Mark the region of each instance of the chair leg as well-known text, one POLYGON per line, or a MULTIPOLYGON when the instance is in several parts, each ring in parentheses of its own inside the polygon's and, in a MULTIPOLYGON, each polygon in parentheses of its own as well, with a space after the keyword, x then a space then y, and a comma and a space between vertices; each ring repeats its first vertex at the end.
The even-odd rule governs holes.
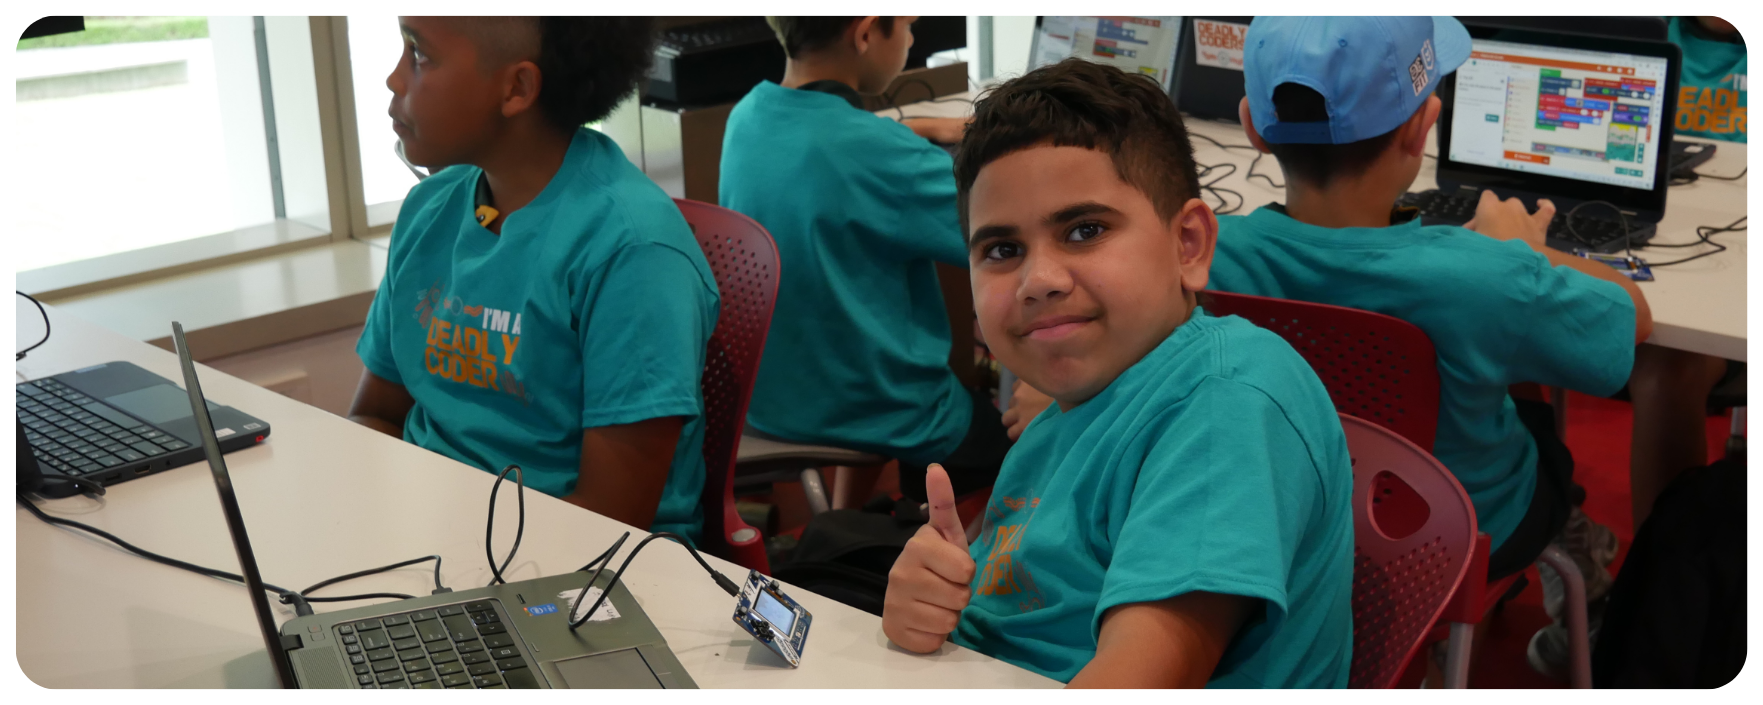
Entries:
POLYGON ((830 501, 819 469, 811 467, 804 469, 801 473, 801 481, 807 500, 811 514, 816 515, 824 513, 830 509, 830 501))
POLYGON ((1555 430, 1558 437, 1565 441, 1565 437, 1568 403, 1568 391, 1562 387, 1549 387, 1547 391, 1554 414, 1555 430))
POLYGON ((1726 445, 1726 454, 1735 457, 1744 455, 1746 446, 1746 407, 1734 407, 1730 410, 1731 422, 1731 429, 1726 445))
POLYGON ((1569 644, 1570 683, 1574 689, 1591 689, 1590 650, 1586 592, 1583 577, 1573 559, 1555 545, 1549 545, 1538 559, 1549 565, 1561 577, 1566 588, 1565 613, 1569 644))
POLYGON ((1445 660, 1444 679, 1444 688, 1449 689, 1467 689, 1467 685, 1475 625, 1471 624, 1452 622, 1450 626, 1445 660))

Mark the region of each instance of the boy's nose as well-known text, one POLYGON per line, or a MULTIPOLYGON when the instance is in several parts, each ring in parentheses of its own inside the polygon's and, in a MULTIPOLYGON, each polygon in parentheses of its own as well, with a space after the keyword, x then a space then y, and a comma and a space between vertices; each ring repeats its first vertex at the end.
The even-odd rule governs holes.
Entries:
POLYGON ((1058 298, 1070 293, 1073 281, 1069 270, 1059 258, 1051 256, 1030 256, 1025 259, 1021 272, 1022 279, 1019 288, 1019 298, 1024 301, 1036 300, 1043 301, 1058 298))

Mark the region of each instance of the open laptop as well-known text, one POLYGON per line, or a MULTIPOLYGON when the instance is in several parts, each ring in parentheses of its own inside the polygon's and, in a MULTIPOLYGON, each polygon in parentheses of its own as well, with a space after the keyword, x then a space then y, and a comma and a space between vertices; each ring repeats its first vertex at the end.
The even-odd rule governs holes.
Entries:
POLYGON ((1128 72, 1152 76, 1167 92, 1174 83, 1174 70, 1182 20, 1181 16, 1037 16, 1031 37, 1029 71, 1074 56, 1114 66, 1128 72))
MULTIPOLYGON (((661 635, 622 583, 612 586, 606 607, 577 631, 568 629, 570 604, 563 596, 583 589, 586 573, 575 573, 294 618, 277 631, 239 506, 180 324, 173 323, 173 333, 198 438, 209 465, 261 632, 282 688, 692 688, 696 686, 661 635)), ((596 586, 603 590, 612 577, 609 571, 596 586)))
POLYGON ((1243 69, 1243 44, 1249 24, 1254 18, 1250 16, 1227 17, 1188 17, 1183 20, 1173 86, 1169 91, 1178 108, 1184 113, 1194 118, 1239 122, 1239 106, 1245 95, 1245 81, 1243 69))
MULTIPOLYGON (((196 462, 203 458, 196 423, 186 402, 184 392, 170 381, 133 364, 120 360, 14 385, 17 419, 44 475, 67 474, 106 486, 196 462)), ((220 451, 231 452, 263 441, 271 432, 270 424, 233 408, 209 404, 208 409, 218 429, 220 451)), ((47 496, 69 496, 78 490, 72 483, 49 482, 38 491, 47 496)))
POLYGON ((1548 231, 1548 245, 1566 251, 1616 252, 1651 239, 1665 211, 1669 182, 1669 161, 1681 52, 1673 43, 1638 39, 1553 32, 1515 30, 1473 40, 1472 58, 1441 83, 1438 94, 1444 106, 1438 122, 1438 190, 1407 194, 1400 204, 1418 208, 1424 223, 1463 224, 1472 218, 1481 189, 1490 189, 1503 198, 1518 197, 1534 208, 1536 198, 1550 198, 1559 210, 1548 231), (1601 200, 1615 207, 1592 203, 1580 209, 1569 226, 1567 215, 1575 206, 1601 200))

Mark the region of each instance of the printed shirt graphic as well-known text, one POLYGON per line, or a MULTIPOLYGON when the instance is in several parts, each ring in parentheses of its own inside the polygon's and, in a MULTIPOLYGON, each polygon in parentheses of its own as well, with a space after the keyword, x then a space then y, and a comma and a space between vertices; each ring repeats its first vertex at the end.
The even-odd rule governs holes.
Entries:
POLYGON ((947 365, 952 337, 934 262, 967 267, 965 243, 959 229, 951 160, 947 153, 897 123, 854 108, 840 96, 761 83, 737 104, 728 119, 721 164, 719 204, 753 218, 771 233, 781 258, 777 301, 746 420, 754 430, 785 439, 855 449, 920 463, 941 461, 960 444, 971 418, 971 400, 947 365))
POLYGON ((1527 511, 1536 485, 1537 448, 1506 390, 1512 384, 1528 381, 1607 397, 1625 385, 1634 361, 1635 308, 1632 299, 1618 286, 1568 268, 1551 266, 1546 258, 1518 241, 1499 241, 1456 226, 1423 226, 1418 219, 1384 228, 1322 228, 1293 220, 1276 204, 1243 216, 1222 216, 1208 289, 1314 302, 1373 311, 1408 321, 1426 331, 1437 353, 1441 398, 1434 454, 1460 481, 1476 508, 1480 530, 1489 534, 1496 549, 1509 537, 1527 511))
POLYGON ((1209 685, 1216 687, 1345 687, 1350 659, 1352 554, 1351 471, 1340 424, 1326 391, 1307 364, 1282 339, 1237 317, 1215 318, 1196 310, 1197 315, 1095 397, 1065 413, 1054 405, 1030 424, 1006 459, 972 553, 977 569, 971 600, 951 638, 959 644, 1067 683, 1095 656, 1102 616, 1112 607, 1163 600, 1195 591, 1240 595, 1259 602, 1250 619, 1231 641, 1209 685))
POLYGON ((392 237, 386 272, 357 349, 369 372, 405 387, 416 401, 403 429, 405 440, 493 473, 510 463, 522 466, 527 487, 559 497, 572 492, 580 475, 582 430, 665 417, 686 418, 653 528, 696 537, 701 521, 703 406, 699 383, 720 300, 706 260, 676 206, 602 134, 584 128, 576 133, 559 172, 531 204, 507 216, 500 237, 477 224, 472 211, 481 170, 463 166, 446 169, 414 187, 403 203, 392 237))
POLYGON ((1669 37, 1682 49, 1683 59, 1676 116, 1676 134, 1748 143, 1748 61, 1746 45, 1712 38, 1695 26, 1694 18, 1672 17, 1669 21, 1669 37))

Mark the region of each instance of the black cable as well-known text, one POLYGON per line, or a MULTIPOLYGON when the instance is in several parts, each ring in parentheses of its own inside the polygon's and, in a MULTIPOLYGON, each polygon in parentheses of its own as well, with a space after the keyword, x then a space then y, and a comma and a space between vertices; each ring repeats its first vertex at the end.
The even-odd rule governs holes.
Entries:
POLYGON ((1286 188, 1284 184, 1276 182, 1268 175, 1256 172, 1255 167, 1266 154, 1252 145, 1246 144, 1227 144, 1203 134, 1189 131, 1189 136, 1199 138, 1211 143, 1219 148, 1227 151, 1233 149, 1247 149, 1255 152, 1255 156, 1251 161, 1244 178, 1246 182, 1258 177, 1266 181, 1270 187, 1279 190, 1286 188))
POLYGON ((24 359, 28 353, 46 343, 50 336, 50 322, 45 309, 41 303, 32 296, 24 292, 15 290, 16 294, 24 297, 35 305, 41 314, 45 329, 42 339, 24 349, 16 353, 15 362, 24 359))
MULTIPOLYGON (((396 563, 383 567, 366 570, 325 580, 315 584, 299 592, 304 597, 319 589, 338 583, 384 572, 432 560, 435 562, 434 569, 434 580, 437 594, 450 591, 442 585, 440 574, 441 570, 442 558, 438 555, 432 555, 396 563)), ((307 598, 311 601, 319 601, 320 598, 307 598)))
MULTIPOLYGON (((486 558, 493 576, 490 585, 506 584, 503 574, 517 552, 523 536, 525 519, 523 470, 517 465, 511 464, 503 468, 492 487, 490 495, 488 514, 486 525, 486 558), (510 471, 515 473, 517 485, 517 497, 519 512, 516 538, 506 558, 499 568, 495 562, 492 551, 492 544, 497 494, 501 485, 510 471)), ((437 558, 437 572, 439 567, 437 558)))
MULTIPOLYGON (((32 515, 50 525, 57 525, 79 530, 106 540, 128 551, 151 561, 190 572, 243 585, 243 577, 233 573, 205 567, 152 552, 134 545, 110 533, 83 523, 46 514, 20 492, 16 498, 32 515)), ((377 593, 324 597, 311 597, 265 582, 263 586, 265 591, 276 594, 281 603, 294 605, 297 613, 302 616, 312 613, 306 602, 342 602, 372 599, 411 599, 412 596, 394 593, 377 593)), ((343 580, 384 571, 430 559, 426 557, 420 559, 322 582, 307 590, 309 591, 343 580)), ((437 572, 440 567, 437 556, 437 572)))
POLYGON ((1589 246, 1599 244, 1579 234, 1575 225, 1575 217, 1580 210, 1588 206, 1597 205, 1607 207, 1615 213, 1622 227, 1622 235, 1624 246, 1628 256, 1633 257, 1631 233, 1629 222, 1619 207, 1607 201, 1599 200, 1580 202, 1569 210, 1563 217, 1565 228, 1573 241, 1589 246))
POLYGON ((1733 176, 1722 176, 1698 172, 1692 172, 1698 179, 1702 178, 1731 181, 1743 179, 1748 171, 1748 166, 1737 174, 1733 176))
MULTIPOLYGON (((623 574, 637 554, 649 543, 658 538, 667 538, 685 547, 703 568, 710 574, 717 584, 732 596, 740 594, 740 587, 730 579, 710 566, 685 537, 668 532, 657 532, 643 539, 627 556, 606 587, 590 608, 578 620, 574 617, 582 599, 604 569, 609 564, 609 560, 595 572, 571 606, 570 615, 572 619, 570 626, 572 632, 588 620, 607 598, 612 588, 620 582, 623 574)), ((625 540, 630 533, 626 532, 608 553, 609 557, 625 540)))
POLYGON ((1643 248, 1682 248, 1707 244, 1716 248, 1681 259, 1657 263, 1647 262, 1648 268, 1654 268, 1681 264, 1726 251, 1728 247, 1711 239, 1713 235, 1729 232, 1742 232, 1748 229, 1748 216, 1744 216, 1723 227, 1702 225, 1697 228, 1697 241, 1692 243, 1670 244, 1647 244, 1643 248))

